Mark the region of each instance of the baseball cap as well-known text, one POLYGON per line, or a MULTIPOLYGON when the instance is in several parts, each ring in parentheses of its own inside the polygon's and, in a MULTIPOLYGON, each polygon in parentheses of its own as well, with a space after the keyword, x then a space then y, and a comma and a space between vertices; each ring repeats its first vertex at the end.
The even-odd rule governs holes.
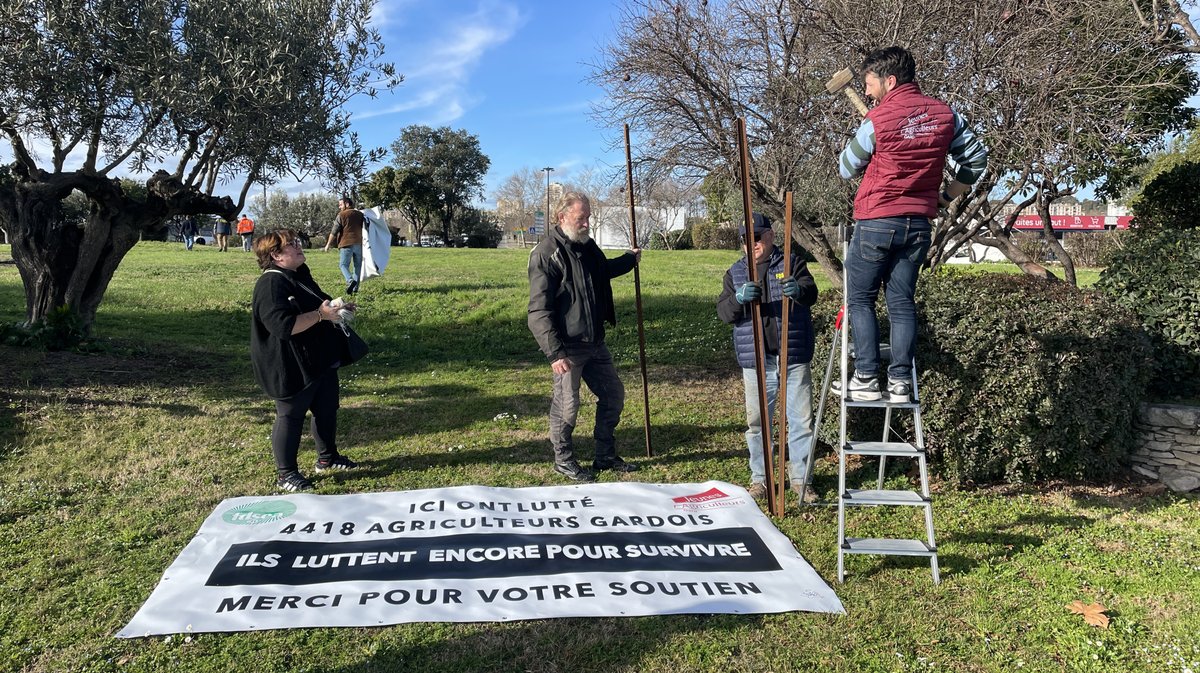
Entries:
MULTIPOLYGON (((761 213, 755 212, 752 215, 755 238, 768 231, 772 231, 772 224, 770 219, 761 213)), ((740 228, 740 234, 744 237, 746 234, 746 228, 744 223, 740 228)))

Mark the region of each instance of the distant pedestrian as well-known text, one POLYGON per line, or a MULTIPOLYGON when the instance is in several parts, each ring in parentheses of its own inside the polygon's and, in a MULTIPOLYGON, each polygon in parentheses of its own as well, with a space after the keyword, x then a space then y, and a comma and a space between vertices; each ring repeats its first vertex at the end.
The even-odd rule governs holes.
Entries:
POLYGON ((198 229, 194 216, 189 215, 184 218, 181 225, 181 236, 184 242, 186 250, 192 250, 193 248, 198 229))
POLYGON ((237 223, 237 232, 241 237, 244 251, 250 251, 254 234, 255 224, 253 220, 249 218, 246 214, 242 214, 237 223))
POLYGON ((362 212, 352 207, 352 202, 347 196, 339 200, 340 210, 336 218, 334 227, 329 236, 324 248, 327 252, 335 242, 339 251, 339 266, 346 282, 346 294, 353 294, 357 291, 361 277, 361 271, 363 260, 363 235, 364 217, 362 212))
POLYGON ((214 235, 219 251, 223 252, 228 250, 228 240, 231 228, 230 221, 223 218, 217 220, 214 229, 214 235))

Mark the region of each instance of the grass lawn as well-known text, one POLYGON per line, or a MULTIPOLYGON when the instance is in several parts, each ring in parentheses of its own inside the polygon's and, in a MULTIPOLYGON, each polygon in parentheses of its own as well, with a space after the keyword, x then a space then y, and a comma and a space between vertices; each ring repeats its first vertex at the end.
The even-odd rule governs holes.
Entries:
MULTIPOLYGON (((128 621, 211 510, 225 498, 274 492, 268 438, 274 407, 254 384, 248 365, 249 301, 257 269, 249 253, 146 243, 133 249, 115 276, 94 328, 100 349, 90 354, 34 352, 0 346, 0 663, 0 671, 366 672, 371 671, 982 671, 1200 671, 1200 502, 1128 482, 962 490, 936 483, 935 512, 944 583, 933 587, 927 563, 900 558, 849 557, 847 583, 835 586, 847 615, 680 616, 296 630, 118 640, 111 636, 128 621), (1064 607, 1075 600, 1104 603, 1113 621, 1107 631, 1090 626, 1064 607)), ((364 469, 317 480, 320 493, 353 493, 462 485, 525 486, 562 483, 552 470, 546 432, 550 371, 525 327, 525 250, 396 249, 387 276, 365 283, 358 326, 374 350, 364 362, 344 371, 339 443, 364 469)), ((740 374, 733 361, 728 328, 716 320, 714 302, 733 251, 646 252, 642 274, 656 455, 633 478, 652 482, 747 481, 740 374)), ((630 397, 617 437, 627 458, 642 452, 639 382, 632 274, 615 282, 621 324, 609 337, 630 397)), ((794 498, 777 524, 823 577, 836 580, 836 510, 828 507, 797 508, 794 498)), ((0 263, 0 322, 23 318, 23 293, 15 265, 0 263)), ((907 535, 918 528, 915 512, 859 511, 856 526, 907 535)), ((309 263, 327 291, 341 288, 335 255, 312 252, 309 263)), ((826 451, 818 462, 817 489, 826 500, 835 497, 836 463, 826 451)), ((313 460, 311 438, 301 447, 301 466, 313 460)), ((581 453, 590 456, 590 438, 582 432, 581 453)), ((578 427, 592 425, 586 404, 578 427)), ((872 465, 855 478, 872 479, 872 465)))

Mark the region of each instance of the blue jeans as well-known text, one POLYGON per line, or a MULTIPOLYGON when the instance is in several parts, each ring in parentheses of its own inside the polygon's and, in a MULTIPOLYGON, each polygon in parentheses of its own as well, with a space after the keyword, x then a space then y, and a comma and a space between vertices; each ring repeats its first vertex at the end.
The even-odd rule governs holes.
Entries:
MULTIPOLYGON (((811 484, 811 475, 804 475, 813 431, 812 386, 809 364, 796 364, 787 367, 787 394, 789 479, 793 481, 805 480, 811 484)), ((745 436, 750 459, 751 483, 761 483, 765 481, 765 469, 762 451, 762 429, 756 371, 752 368, 743 368, 747 430, 745 436)), ((766 355, 765 360, 766 369, 764 373, 768 405, 768 416, 773 419, 779 384, 779 355, 766 355)))
POLYGON ((910 380, 916 340, 916 318, 914 296, 918 273, 925 260, 930 245, 931 229, 927 217, 902 216, 857 221, 845 265, 848 285, 847 303, 853 340, 856 353, 855 372, 861 378, 874 378, 879 372, 879 340, 875 309, 880 286, 884 287, 890 327, 891 362, 888 368, 889 379, 910 380))
POLYGON ((363 257, 362 245, 358 244, 345 247, 339 248, 339 263, 341 271, 347 284, 360 278, 361 269, 363 257))
POLYGON ((192 250, 194 245, 195 235, 184 235, 183 237, 186 250, 192 250))

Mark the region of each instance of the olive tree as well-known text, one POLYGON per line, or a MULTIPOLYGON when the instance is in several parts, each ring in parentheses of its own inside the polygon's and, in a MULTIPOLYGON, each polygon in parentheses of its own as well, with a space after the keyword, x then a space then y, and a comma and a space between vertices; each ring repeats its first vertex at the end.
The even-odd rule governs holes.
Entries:
POLYGON ((38 322, 58 307, 69 307, 89 327, 116 267, 142 234, 160 229, 175 214, 215 214, 230 220, 243 209, 249 187, 287 175, 320 178, 338 186, 351 183, 371 157, 348 131, 349 118, 342 105, 358 94, 374 95, 376 86, 391 87, 400 81, 389 64, 382 62, 381 38, 369 25, 372 0, 17 0, 0 4, 0 136, 8 143, 14 163, 0 170, 0 220, 8 231, 25 290, 27 321, 38 322), (62 202, 73 190, 84 194, 90 206, 85 224, 63 217, 62 202), (136 183, 119 181, 118 176, 137 176, 136 183), (235 198, 218 194, 231 185, 235 198))
POLYGON ((285 228, 295 230, 308 239, 323 239, 331 230, 338 211, 338 197, 325 193, 304 193, 293 196, 282 190, 270 191, 265 200, 262 195, 252 199, 252 209, 256 219, 256 233, 263 233, 285 228))

